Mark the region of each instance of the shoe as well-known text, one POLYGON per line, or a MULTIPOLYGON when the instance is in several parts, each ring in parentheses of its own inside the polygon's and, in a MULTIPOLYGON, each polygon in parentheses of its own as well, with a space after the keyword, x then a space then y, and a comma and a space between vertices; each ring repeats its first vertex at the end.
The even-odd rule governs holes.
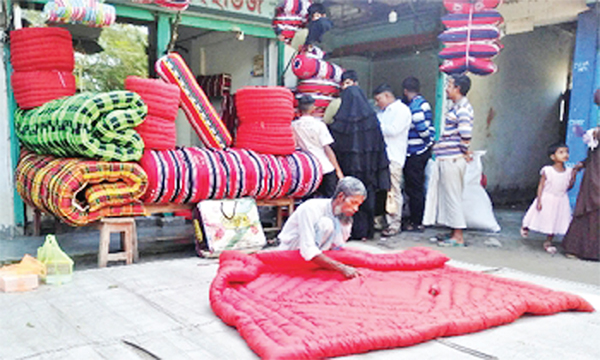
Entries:
POLYGON ((396 230, 388 228, 382 231, 382 236, 387 237, 395 236, 396 235, 400 233, 400 230, 396 230))
POLYGON ((556 254, 557 252, 557 248, 553 246, 548 244, 547 246, 545 243, 544 247, 545 251, 552 255, 556 254))
POLYGON ((447 239, 437 242, 437 245, 441 247, 466 247, 466 244, 457 242, 456 239, 450 238, 448 239, 447 239))
POLYGON ((410 232, 424 232, 425 228, 423 225, 419 225, 407 224, 404 230, 410 232))

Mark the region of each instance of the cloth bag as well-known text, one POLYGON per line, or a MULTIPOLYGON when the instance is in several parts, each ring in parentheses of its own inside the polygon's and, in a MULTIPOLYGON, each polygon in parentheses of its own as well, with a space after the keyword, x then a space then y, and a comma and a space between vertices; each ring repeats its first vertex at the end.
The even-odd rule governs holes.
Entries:
POLYGON ((201 253, 205 256, 215 256, 226 250, 258 250, 266 245, 266 238, 259 217, 256 203, 253 198, 241 198, 239 199, 209 200, 201 201, 198 205, 198 209, 203 228, 203 238, 206 243, 208 250, 201 253))
MULTIPOLYGON (((463 192, 463 211, 468 229, 476 229, 495 232, 499 232, 501 228, 495 218, 491 199, 481 184, 482 170, 482 165, 481 158, 487 151, 473 151, 473 160, 467 164, 463 180, 464 185, 463 192)), ((426 172, 428 180, 427 186, 425 207, 423 221, 424 226, 437 225, 438 188, 439 178, 439 172, 438 165, 435 161, 430 160, 427 165, 426 172)))

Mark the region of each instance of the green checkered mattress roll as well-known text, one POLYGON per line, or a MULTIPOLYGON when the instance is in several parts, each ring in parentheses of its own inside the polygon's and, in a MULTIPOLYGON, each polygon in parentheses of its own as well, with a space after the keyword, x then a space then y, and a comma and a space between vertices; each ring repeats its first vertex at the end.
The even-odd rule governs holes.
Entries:
POLYGON ((141 124, 147 113, 147 107, 138 94, 126 91, 114 91, 105 93, 82 93, 73 96, 52 101, 29 111, 17 110, 15 117, 16 133, 23 145, 28 149, 39 154, 55 155, 61 157, 82 157, 110 161, 136 161, 141 158, 144 148, 144 143, 141 137, 133 128, 141 124))

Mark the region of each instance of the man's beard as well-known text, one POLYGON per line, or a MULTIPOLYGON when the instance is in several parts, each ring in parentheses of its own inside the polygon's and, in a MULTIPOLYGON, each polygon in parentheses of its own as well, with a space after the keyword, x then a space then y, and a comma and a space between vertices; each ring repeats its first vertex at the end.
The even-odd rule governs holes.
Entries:
POLYGON ((346 216, 341 210, 341 205, 338 206, 334 207, 333 212, 334 216, 343 224, 348 224, 352 223, 353 216, 346 216))

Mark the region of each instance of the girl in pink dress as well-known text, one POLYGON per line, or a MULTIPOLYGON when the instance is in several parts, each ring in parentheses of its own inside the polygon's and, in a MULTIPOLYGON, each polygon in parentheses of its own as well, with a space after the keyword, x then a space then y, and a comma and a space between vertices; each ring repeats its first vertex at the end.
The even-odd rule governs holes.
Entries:
POLYGON ((552 242, 554 235, 563 235, 567 232, 571 219, 571 209, 568 196, 567 191, 573 187, 576 175, 582 164, 578 164, 573 168, 566 168, 564 164, 569 158, 569 150, 566 144, 561 143, 552 145, 548 149, 548 154, 554 165, 544 166, 540 172, 541 176, 537 192, 537 196, 523 218, 521 233, 522 237, 527 237, 529 230, 539 232, 547 235, 547 238, 543 245, 545 250, 552 254, 556 253, 556 247, 552 246, 552 242))

